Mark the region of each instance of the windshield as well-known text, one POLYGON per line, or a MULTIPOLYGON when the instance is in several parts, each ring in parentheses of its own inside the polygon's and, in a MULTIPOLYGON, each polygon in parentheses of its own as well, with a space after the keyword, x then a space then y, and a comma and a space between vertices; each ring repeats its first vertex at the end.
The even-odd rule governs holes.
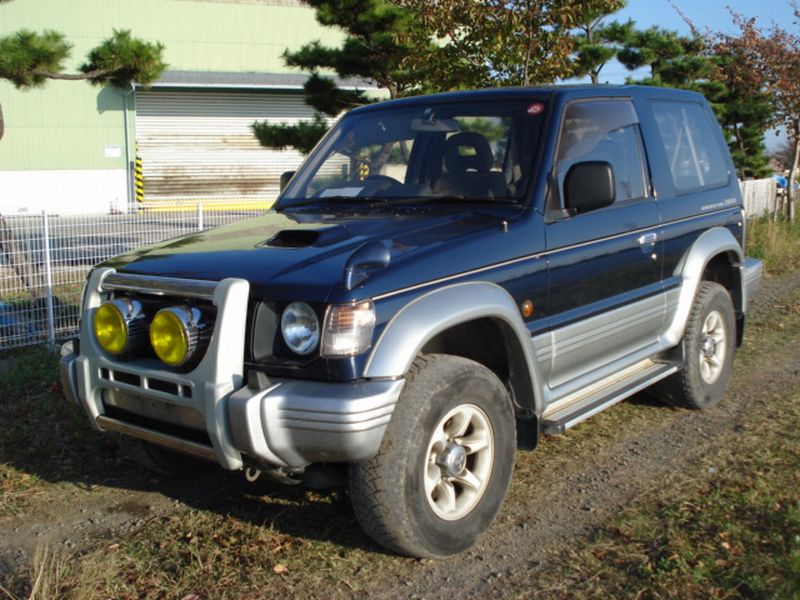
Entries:
POLYGON ((278 209, 311 205, 327 205, 420 202, 522 202, 531 174, 544 105, 539 100, 494 100, 477 103, 436 103, 358 112, 345 116, 327 136, 292 180, 279 201, 278 209))

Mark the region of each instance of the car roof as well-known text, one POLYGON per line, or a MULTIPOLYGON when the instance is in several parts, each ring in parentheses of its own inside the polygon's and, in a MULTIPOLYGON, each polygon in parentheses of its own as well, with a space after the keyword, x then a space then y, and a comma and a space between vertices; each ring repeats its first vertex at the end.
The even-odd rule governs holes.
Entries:
POLYGON ((611 97, 627 97, 642 96, 675 100, 681 99, 685 100, 704 101, 704 97, 700 94, 692 91, 661 87, 632 85, 587 84, 529 87, 505 87, 451 92, 414 96, 374 103, 353 109, 350 113, 359 113, 396 107, 409 107, 419 105, 500 100, 527 99, 534 97, 561 97, 567 100, 574 98, 611 97))

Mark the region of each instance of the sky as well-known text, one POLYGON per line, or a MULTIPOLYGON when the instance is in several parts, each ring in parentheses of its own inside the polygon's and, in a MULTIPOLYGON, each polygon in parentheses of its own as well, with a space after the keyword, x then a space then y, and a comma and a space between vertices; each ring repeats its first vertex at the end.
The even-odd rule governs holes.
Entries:
MULTIPOLYGON (((675 6, 701 30, 708 28, 714 31, 733 33, 737 32, 727 7, 746 17, 756 16, 761 27, 768 28, 775 23, 787 30, 795 29, 791 0, 628 0, 628 6, 620 11, 610 16, 609 20, 625 21, 630 18, 636 23, 638 28, 645 28, 655 25, 685 34, 689 34, 689 28, 676 9, 675 6)), ((619 63, 606 65, 601 74, 601 81, 612 83, 623 83, 629 72, 619 63)))
MULTIPOLYGON (((625 21, 631 19, 636 22, 637 28, 647 28, 654 25, 685 34, 689 34, 689 27, 677 11, 675 6, 702 31, 708 29, 734 34, 737 30, 732 21, 728 7, 745 17, 757 17, 760 26, 767 29, 773 25, 777 25, 789 31, 800 29, 800 25, 793 24, 794 19, 791 0, 628 0, 628 6, 620 11, 610 16, 609 20, 625 21)), ((619 63, 615 61, 605 66, 600 76, 601 82, 616 83, 624 83, 626 77, 631 74, 619 63)), ((781 141, 774 131, 769 131, 765 137, 765 142, 769 150, 773 150, 781 141)), ((647 72, 643 70, 641 75, 636 76, 646 76, 647 72)))

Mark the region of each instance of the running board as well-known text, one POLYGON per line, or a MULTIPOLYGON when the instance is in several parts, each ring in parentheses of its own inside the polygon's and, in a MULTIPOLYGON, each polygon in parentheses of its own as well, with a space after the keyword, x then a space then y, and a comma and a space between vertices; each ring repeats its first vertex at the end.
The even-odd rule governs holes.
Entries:
POLYGON ((648 359, 600 382, 588 389, 572 395, 551 405, 542 415, 541 432, 547 434, 559 434, 611 406, 623 400, 678 371, 678 365, 671 363, 654 362, 648 359))

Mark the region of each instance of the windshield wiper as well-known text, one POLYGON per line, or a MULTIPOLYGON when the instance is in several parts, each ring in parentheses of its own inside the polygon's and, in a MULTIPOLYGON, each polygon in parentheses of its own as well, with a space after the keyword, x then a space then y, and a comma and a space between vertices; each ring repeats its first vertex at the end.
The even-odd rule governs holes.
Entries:
POLYGON ((282 210, 312 206, 329 204, 365 204, 370 199, 354 196, 327 196, 321 197, 311 198, 289 204, 281 209, 282 210))
POLYGON ((520 200, 509 198, 477 197, 465 197, 452 195, 450 196, 425 196, 403 197, 371 197, 367 198, 370 202, 370 207, 376 207, 409 204, 413 205, 420 204, 455 203, 462 203, 475 204, 479 203, 498 204, 507 204, 518 203, 520 200))
POLYGON ((450 203, 455 204, 459 203, 470 204, 517 204, 521 200, 510 198, 478 197, 466 197, 454 195, 448 196, 415 196, 403 197, 357 196, 329 196, 318 198, 312 198, 293 203, 280 209, 285 210, 315 206, 323 207, 327 204, 335 205, 348 204, 360 205, 366 208, 378 208, 387 206, 429 204, 450 203))

